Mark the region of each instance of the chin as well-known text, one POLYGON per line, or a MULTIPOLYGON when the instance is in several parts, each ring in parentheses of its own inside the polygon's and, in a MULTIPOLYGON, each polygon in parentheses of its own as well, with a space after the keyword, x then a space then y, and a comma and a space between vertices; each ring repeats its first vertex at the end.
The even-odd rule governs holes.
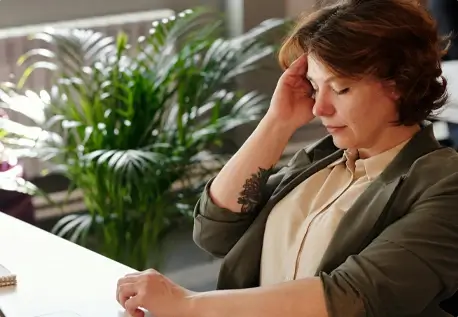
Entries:
POLYGON ((354 148, 354 141, 342 135, 332 135, 334 145, 338 148, 341 149, 345 149, 354 148))

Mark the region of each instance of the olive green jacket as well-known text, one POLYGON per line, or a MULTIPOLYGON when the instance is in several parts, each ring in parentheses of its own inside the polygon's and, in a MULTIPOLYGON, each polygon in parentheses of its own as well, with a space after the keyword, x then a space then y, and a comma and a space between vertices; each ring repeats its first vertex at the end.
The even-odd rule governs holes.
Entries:
MULTIPOLYGON (((430 317, 449 316, 440 307, 444 307, 443 301, 453 296, 458 288, 458 155, 454 150, 441 147, 434 137, 431 124, 426 122, 421 129, 406 145, 385 170, 370 185, 343 217, 316 273, 323 283, 329 317, 347 317, 380 316, 395 317, 400 316, 430 317)), ((286 167, 270 177, 264 194, 265 200, 259 204, 255 212, 245 213, 234 213, 216 206, 208 195, 208 185, 195 209, 194 241, 202 248, 215 256, 224 257, 218 280, 218 289, 246 288, 259 286, 260 264, 264 231, 267 218, 274 205, 299 184, 340 157, 344 153, 334 147, 331 136, 327 136, 309 149, 300 150, 286 167)), ((454 298, 444 303, 458 303, 454 298)))

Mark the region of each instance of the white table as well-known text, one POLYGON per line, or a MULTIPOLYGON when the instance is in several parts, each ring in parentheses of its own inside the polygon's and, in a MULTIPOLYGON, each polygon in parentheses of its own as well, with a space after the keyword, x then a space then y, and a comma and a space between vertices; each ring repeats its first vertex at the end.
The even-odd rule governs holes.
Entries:
POLYGON ((134 270, 63 239, 4 214, 0 212, 0 262, 17 275, 18 283, 16 287, 0 288, 0 307, 8 317, 33 317, 55 313, 54 317, 122 317, 127 315, 115 299, 116 285, 118 278, 134 270), (66 315, 58 312, 69 312, 66 315))

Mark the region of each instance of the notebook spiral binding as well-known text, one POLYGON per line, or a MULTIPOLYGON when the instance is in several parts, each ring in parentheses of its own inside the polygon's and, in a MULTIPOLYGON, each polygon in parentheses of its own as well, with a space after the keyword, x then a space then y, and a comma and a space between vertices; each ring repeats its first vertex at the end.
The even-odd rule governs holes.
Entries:
POLYGON ((0 287, 13 286, 17 284, 17 282, 16 275, 10 275, 6 276, 1 276, 0 279, 0 287))

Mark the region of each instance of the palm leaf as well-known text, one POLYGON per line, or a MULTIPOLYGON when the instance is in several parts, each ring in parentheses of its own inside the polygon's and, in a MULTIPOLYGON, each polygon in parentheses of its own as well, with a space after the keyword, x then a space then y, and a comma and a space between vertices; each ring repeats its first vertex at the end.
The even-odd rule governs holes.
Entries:
MULTIPOLYGON (((32 40, 40 40, 54 47, 54 51, 43 49, 34 49, 21 56, 18 62, 20 66, 32 58, 46 57, 47 61, 39 60, 33 63, 27 67, 19 81, 18 87, 22 87, 30 75, 37 69, 48 69, 54 72, 59 71, 64 78, 71 78, 76 77, 82 79, 87 79, 86 73, 91 69, 87 67, 99 62, 106 62, 116 56, 116 46, 113 38, 106 36, 100 32, 90 30, 70 29, 51 29, 31 36, 32 40)), ((87 87, 90 87, 90 82, 84 81, 87 87)))
POLYGON ((34 126, 28 126, 14 121, 6 118, 0 118, 0 130, 3 130, 8 135, 16 135, 29 140, 33 140, 37 142, 52 143, 58 145, 63 145, 63 140, 61 136, 55 133, 41 129, 40 127, 34 126))
POLYGON ((19 94, 10 88, 7 89, 0 89, 0 108, 8 109, 21 114, 34 121, 35 124, 39 125, 43 124, 46 119, 45 112, 47 106, 46 102, 43 97, 32 91, 28 90, 23 94, 19 94))
POLYGON ((77 242, 84 238, 90 229, 93 223, 93 217, 89 214, 70 214, 60 219, 52 228, 51 232, 61 237, 67 238, 73 242, 77 242))
POLYGON ((7 174, 7 172, 3 172, 1 173, 0 174, 0 189, 3 190, 10 191, 14 191, 30 195, 34 195, 38 192, 38 188, 30 182, 22 178, 13 176, 5 175, 3 174, 7 174))

